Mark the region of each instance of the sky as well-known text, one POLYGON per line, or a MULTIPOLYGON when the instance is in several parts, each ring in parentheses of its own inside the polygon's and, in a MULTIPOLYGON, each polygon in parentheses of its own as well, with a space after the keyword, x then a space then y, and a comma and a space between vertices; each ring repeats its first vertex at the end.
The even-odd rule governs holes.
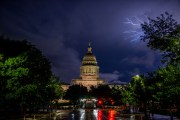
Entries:
POLYGON ((61 81, 70 83, 71 79, 79 77, 79 67, 81 66, 82 58, 86 53, 89 42, 91 42, 92 50, 97 60, 100 70, 100 77, 105 78, 109 83, 128 82, 130 81, 133 75, 142 74, 156 70, 160 65, 160 53, 151 50, 147 47, 145 42, 139 40, 139 35, 143 34, 139 25, 144 22, 148 22, 148 17, 155 18, 166 11, 173 15, 173 18, 180 24, 180 0, 103 0, 76 0, 78 1, 63 0, 0 0, 0 34, 11 38, 21 40, 26 39, 37 47, 50 61, 52 66, 52 70, 55 75, 59 77, 61 81))

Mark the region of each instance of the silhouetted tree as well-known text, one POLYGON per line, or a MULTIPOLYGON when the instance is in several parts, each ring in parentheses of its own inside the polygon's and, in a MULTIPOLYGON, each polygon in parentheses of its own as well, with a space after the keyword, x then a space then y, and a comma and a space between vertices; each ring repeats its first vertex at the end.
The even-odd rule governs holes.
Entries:
POLYGON ((60 87, 58 82, 53 79, 52 80, 51 66, 49 61, 37 48, 26 41, 19 41, 6 39, 0 36, 0 85, 2 99, 1 100, 3 104, 1 104, 1 106, 6 105, 10 105, 8 106, 12 108, 10 109, 17 108, 17 110, 20 106, 22 108, 26 108, 28 107, 31 111, 43 104, 49 104, 49 101, 53 99, 58 98, 61 93, 62 93, 62 89, 60 87))
POLYGON ((64 97, 65 99, 69 99, 74 105, 77 104, 77 103, 79 99, 87 96, 88 94, 87 88, 85 86, 79 85, 74 85, 70 86, 68 90, 66 92, 64 97))
MULTIPOLYGON (((150 79, 147 77, 149 85, 148 84, 149 91, 151 90, 152 95, 152 99, 157 101, 161 103, 165 106, 169 108, 171 111, 172 105, 179 106, 179 101, 180 95, 179 88, 180 90, 179 82, 179 78, 180 74, 179 70, 180 62, 180 24, 179 24, 173 19, 171 14, 165 12, 165 14, 161 14, 160 16, 155 19, 153 19, 149 18, 149 23, 145 22, 142 26, 142 31, 143 29, 144 35, 140 37, 142 40, 147 42, 147 46, 154 50, 157 50, 162 53, 162 63, 166 63, 156 71, 153 74, 150 78, 150 79), (152 82, 151 81, 151 80, 156 80, 152 82)), ((172 115, 170 119, 173 119, 172 115)))
POLYGON ((122 104, 122 91, 123 87, 122 87, 115 86, 111 88, 111 97, 114 101, 114 104, 118 105, 122 104))
POLYGON ((93 97, 100 98, 110 98, 111 96, 111 90, 109 86, 107 85, 99 85, 96 87, 91 87, 90 93, 93 97))
POLYGON ((145 41, 147 42, 147 46, 154 50, 158 50, 163 53, 162 56, 163 56, 163 60, 161 61, 165 62, 169 63, 169 62, 173 63, 180 60, 180 26, 172 17, 172 15, 166 12, 164 13, 166 14, 161 14, 160 16, 155 19, 153 19, 149 18, 149 22, 144 22, 146 23, 142 24, 142 29, 145 35, 141 36, 141 40, 145 41))

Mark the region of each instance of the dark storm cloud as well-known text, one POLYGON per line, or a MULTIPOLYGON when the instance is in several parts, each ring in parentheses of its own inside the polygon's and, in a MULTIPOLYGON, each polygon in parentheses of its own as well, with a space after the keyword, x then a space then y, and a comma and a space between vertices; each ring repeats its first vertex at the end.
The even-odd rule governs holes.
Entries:
POLYGON ((49 8, 48 4, 42 3, 44 6, 44 8, 39 8, 40 4, 24 3, 23 4, 17 3, 11 4, 12 6, 10 7, 15 7, 16 11, 16 15, 12 10, 8 8, 4 8, 4 12, 8 13, 9 14, 4 14, 3 19, 4 17, 4 27, 7 28, 7 31, 3 31, 3 33, 10 34, 10 36, 17 38, 23 39, 27 39, 37 46, 50 60, 52 64, 52 70, 53 70, 55 74, 59 76, 61 80, 65 80, 69 82, 72 77, 74 77, 79 74, 78 70, 80 65, 80 60, 79 60, 77 51, 64 45, 65 38, 64 31, 65 27, 64 26, 64 22, 59 15, 64 13, 57 14, 58 10, 54 9, 54 7, 50 8, 49 8))
POLYGON ((179 7, 180 3, 178 0, 171 1, 165 0, 139 0, 135 1, 131 0, 123 1, 108 1, 104 2, 100 1, 81 1, 77 2, 63 1, 51 1, 46 0, 42 1, 19 1, 5 2, 0 5, 0 13, 1 17, 0 22, 0 32, 8 36, 22 39, 26 39, 30 41, 34 44, 49 58, 52 63, 52 69, 54 73, 60 77, 63 81, 70 82, 72 78, 76 78, 79 77, 79 69, 83 55, 86 53, 88 42, 92 42, 93 51, 98 61, 100 67, 101 77, 105 78, 109 81, 129 81, 131 75, 143 73, 156 69, 159 64, 159 55, 147 48, 145 43, 141 42, 131 42, 133 38, 129 38, 130 34, 124 34, 125 31, 132 29, 132 26, 125 24, 127 18, 133 19, 135 17, 139 17, 146 16, 155 17, 166 11, 173 14, 177 21, 180 21, 179 13, 180 9, 179 7))
POLYGON ((100 73, 100 77, 101 77, 107 80, 107 81, 111 83, 112 82, 119 82, 117 83, 122 82, 121 79, 121 78, 125 76, 123 74, 118 72, 119 71, 114 71, 111 73, 100 73))
POLYGON ((148 53, 144 56, 139 56, 141 57, 136 56, 132 57, 128 57, 121 60, 122 63, 126 62, 130 64, 144 65, 146 67, 150 67, 154 66, 155 59, 155 55, 154 54, 149 52, 150 53, 148 53))

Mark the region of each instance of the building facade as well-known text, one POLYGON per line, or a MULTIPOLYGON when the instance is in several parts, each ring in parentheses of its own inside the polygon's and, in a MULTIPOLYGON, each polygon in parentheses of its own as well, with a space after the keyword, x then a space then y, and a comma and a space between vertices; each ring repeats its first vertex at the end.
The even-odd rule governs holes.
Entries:
POLYGON ((107 82, 103 79, 99 78, 99 65, 98 67, 96 58, 92 52, 92 49, 90 43, 87 50, 87 52, 83 58, 81 67, 80 68, 80 74, 79 78, 75 79, 72 79, 71 84, 72 85, 76 85, 76 84, 85 86, 85 88, 86 86, 89 90, 91 86, 97 87, 95 86, 102 84, 107 84, 107 82))

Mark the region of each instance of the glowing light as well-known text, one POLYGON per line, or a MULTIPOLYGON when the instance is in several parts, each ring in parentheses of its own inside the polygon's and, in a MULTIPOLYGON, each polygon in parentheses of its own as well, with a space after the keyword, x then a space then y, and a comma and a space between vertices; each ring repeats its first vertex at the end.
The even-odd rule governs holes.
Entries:
POLYGON ((85 116, 85 110, 84 109, 80 109, 80 113, 81 117, 80 115, 80 120, 84 120, 85 116))
POLYGON ((98 110, 98 120, 102 120, 102 113, 103 115, 102 111, 103 110, 98 110))
POLYGON ((99 100, 98 103, 99 104, 101 105, 102 104, 102 100, 99 100))
POLYGON ((148 16, 144 16, 140 18, 139 18, 135 16, 133 19, 128 19, 130 18, 125 19, 128 21, 124 22, 124 23, 129 25, 131 30, 127 30, 123 33, 128 34, 129 37, 126 39, 130 39, 132 43, 133 42, 137 42, 141 39, 139 38, 144 35, 144 33, 141 28, 141 24, 143 24, 145 22, 149 23, 149 21, 147 17, 148 16))
POLYGON ((108 120, 114 120, 115 119, 115 115, 114 117, 115 114, 115 111, 114 110, 110 110, 108 116, 108 120))
POLYGON ((93 110, 93 116, 94 114, 95 118, 98 118, 98 110, 96 109, 93 110))

